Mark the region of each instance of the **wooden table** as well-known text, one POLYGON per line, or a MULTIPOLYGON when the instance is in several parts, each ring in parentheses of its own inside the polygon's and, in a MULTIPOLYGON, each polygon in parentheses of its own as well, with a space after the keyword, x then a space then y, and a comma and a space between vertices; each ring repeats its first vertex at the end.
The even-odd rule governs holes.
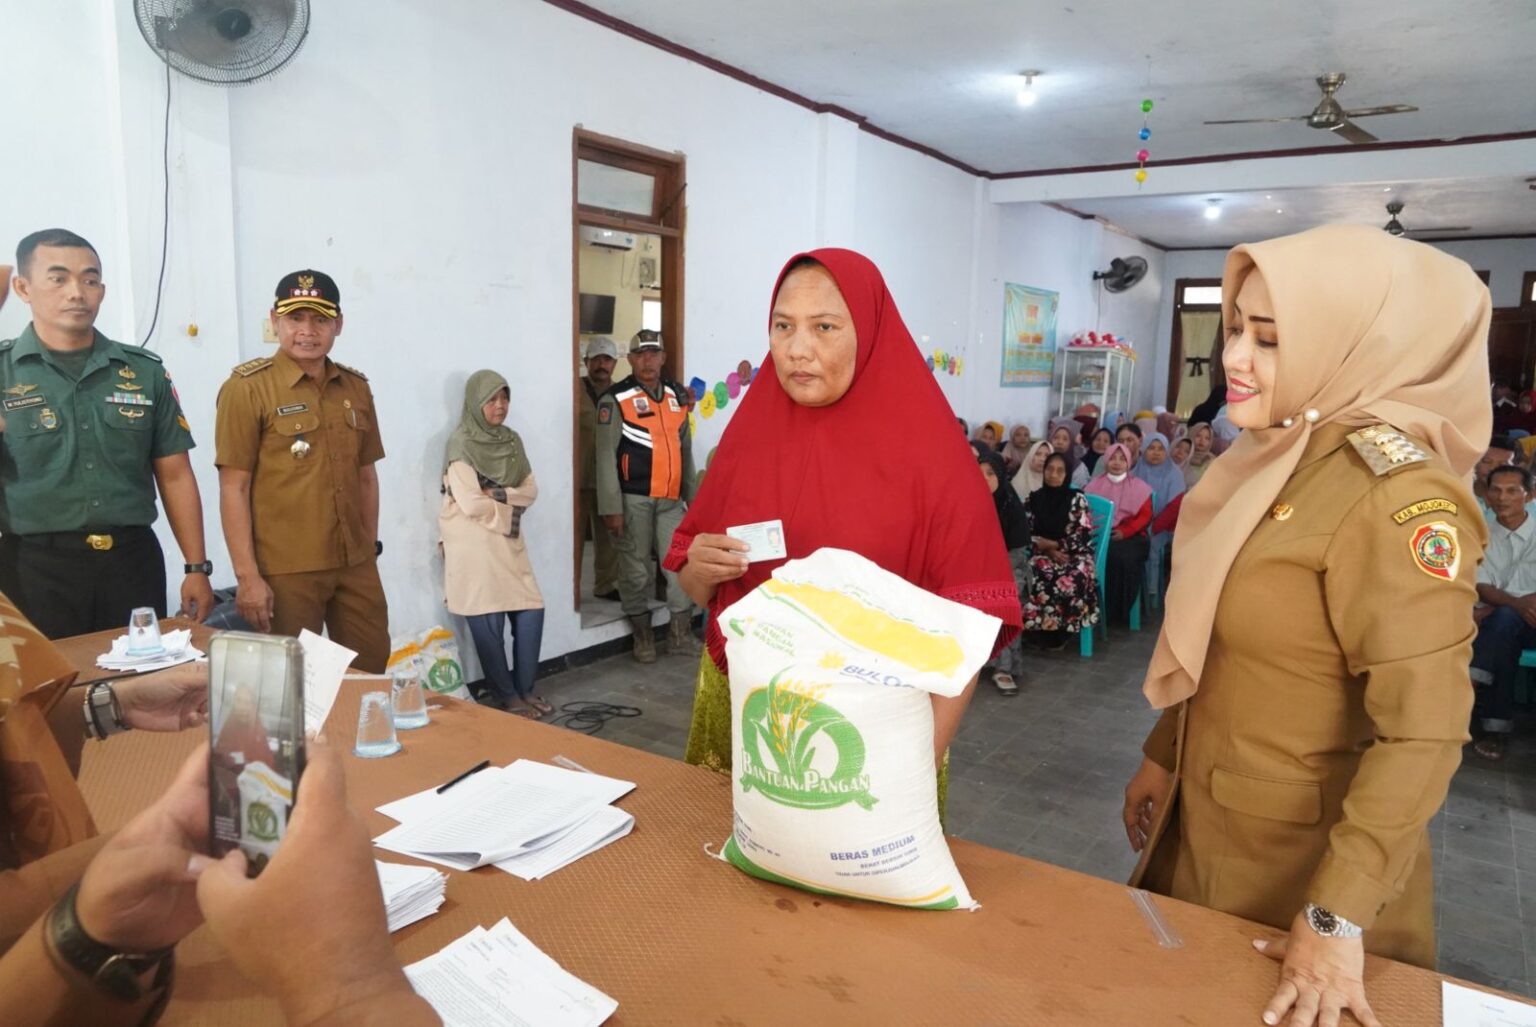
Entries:
MULTIPOLYGON (((613 1024, 909 1024, 1192 1025, 1254 1023, 1276 984, 1276 965, 1252 949, 1249 940, 1280 933, 1218 912, 1158 896, 1155 902, 1184 944, 1161 949, 1126 887, 954 838, 950 846, 980 911, 926 912, 824 897, 756 880, 711 857, 731 828, 731 789, 727 777, 641 751, 461 702, 435 699, 431 726, 402 734, 403 752, 383 760, 346 759, 349 796, 379 833, 394 824, 373 807, 452 777, 480 760, 569 757, 591 770, 638 783, 620 804, 637 818, 632 835, 542 880, 527 883, 492 867, 449 875, 446 904, 438 914, 393 935, 403 964, 425 957, 472 928, 507 916, 549 955, 619 1001, 613 1024)), ((203 732, 167 736, 132 732, 88 747, 81 783, 103 830, 118 825, 155 797, 203 732)), ((279 1024, 277 1006, 240 977, 205 930, 198 930, 180 946, 176 989, 165 1024, 279 1024)), ((1440 974, 1371 956, 1365 977, 1375 1011, 1391 1027, 1440 1025, 1440 974)), ((350 741, 363 682, 345 683, 326 729, 340 745, 350 741)), ((408 858, 376 850, 387 861, 409 862, 408 858)))

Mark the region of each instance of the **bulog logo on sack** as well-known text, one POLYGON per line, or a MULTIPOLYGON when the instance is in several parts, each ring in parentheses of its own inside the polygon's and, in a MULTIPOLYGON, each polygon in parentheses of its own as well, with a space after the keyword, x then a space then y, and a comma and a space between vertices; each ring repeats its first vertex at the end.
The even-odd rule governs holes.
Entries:
POLYGON ((462 672, 458 663, 450 659, 438 659, 428 670, 428 686, 434 691, 440 693, 451 693, 463 684, 462 672))
POLYGON ((743 756, 741 784, 746 791, 755 789, 781 805, 801 809, 833 809, 851 802, 870 810, 878 800, 870 794, 870 777, 864 773, 866 753, 864 740, 857 728, 835 709, 819 700, 826 686, 810 686, 782 679, 787 670, 775 674, 766 687, 750 691, 743 704, 741 714, 743 756), (825 753, 828 745, 837 753, 830 774, 815 769, 818 752, 825 753))
POLYGON ((279 824, 277 816, 269 806, 262 802, 252 802, 247 808, 247 830, 251 837, 258 841, 271 843, 279 840, 279 824))

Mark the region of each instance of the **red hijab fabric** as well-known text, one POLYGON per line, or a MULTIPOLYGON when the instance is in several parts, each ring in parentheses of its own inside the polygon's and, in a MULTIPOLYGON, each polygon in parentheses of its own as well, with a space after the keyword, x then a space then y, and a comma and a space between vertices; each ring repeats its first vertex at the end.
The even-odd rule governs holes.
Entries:
MULTIPOLYGON (((663 566, 679 571, 695 535, 773 519, 782 519, 788 559, 803 558, 826 546, 852 550, 923 589, 1003 619, 999 645, 1008 643, 1022 626, 1020 603, 994 504, 978 470, 975 456, 902 320, 880 272, 868 258, 847 249, 827 248, 796 255, 787 262, 773 289, 774 299, 791 267, 809 258, 831 273, 852 315, 858 344, 854 380, 844 397, 827 407, 801 407, 781 388, 771 355, 767 356, 726 430, 697 497, 676 532, 663 566), (863 435, 874 422, 899 425, 899 452, 875 458, 848 450, 847 439, 863 435)), ((727 667, 717 614, 766 580, 781 561, 752 562, 743 578, 720 585, 712 602, 707 646, 718 667, 727 667)))

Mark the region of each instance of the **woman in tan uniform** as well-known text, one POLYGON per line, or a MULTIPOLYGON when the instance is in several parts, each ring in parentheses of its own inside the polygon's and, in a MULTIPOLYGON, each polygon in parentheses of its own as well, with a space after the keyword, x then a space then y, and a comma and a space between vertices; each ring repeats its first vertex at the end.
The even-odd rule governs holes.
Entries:
POLYGON ((1263 1022, 1332 1026, 1346 1007, 1365 1025, 1376 1024, 1361 983, 1365 950, 1432 968, 1436 956, 1428 823, 1443 801, 1467 736, 1475 576, 1487 532, 1465 481, 1492 428, 1486 399, 1489 293, 1466 264, 1434 249, 1361 226, 1331 226, 1232 250, 1223 281, 1228 417, 1245 431, 1182 502, 1166 621, 1143 690, 1164 714, 1144 745, 1145 761, 1126 789, 1125 824, 1133 848, 1143 853, 1132 884, 1289 930, 1284 940, 1254 943, 1284 965, 1263 1022))

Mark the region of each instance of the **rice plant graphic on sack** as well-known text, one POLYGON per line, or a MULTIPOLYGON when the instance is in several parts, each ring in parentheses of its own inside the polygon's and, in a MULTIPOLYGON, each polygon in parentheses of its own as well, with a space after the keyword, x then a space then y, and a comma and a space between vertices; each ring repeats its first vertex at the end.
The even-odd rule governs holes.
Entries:
POLYGON ((725 859, 753 876, 814 891, 925 909, 970 909, 976 906, 951 858, 938 817, 931 695, 958 696, 991 653, 1000 620, 926 592, 853 552, 827 548, 777 568, 770 579, 720 614, 729 663, 732 711, 734 828, 722 851, 725 859))

